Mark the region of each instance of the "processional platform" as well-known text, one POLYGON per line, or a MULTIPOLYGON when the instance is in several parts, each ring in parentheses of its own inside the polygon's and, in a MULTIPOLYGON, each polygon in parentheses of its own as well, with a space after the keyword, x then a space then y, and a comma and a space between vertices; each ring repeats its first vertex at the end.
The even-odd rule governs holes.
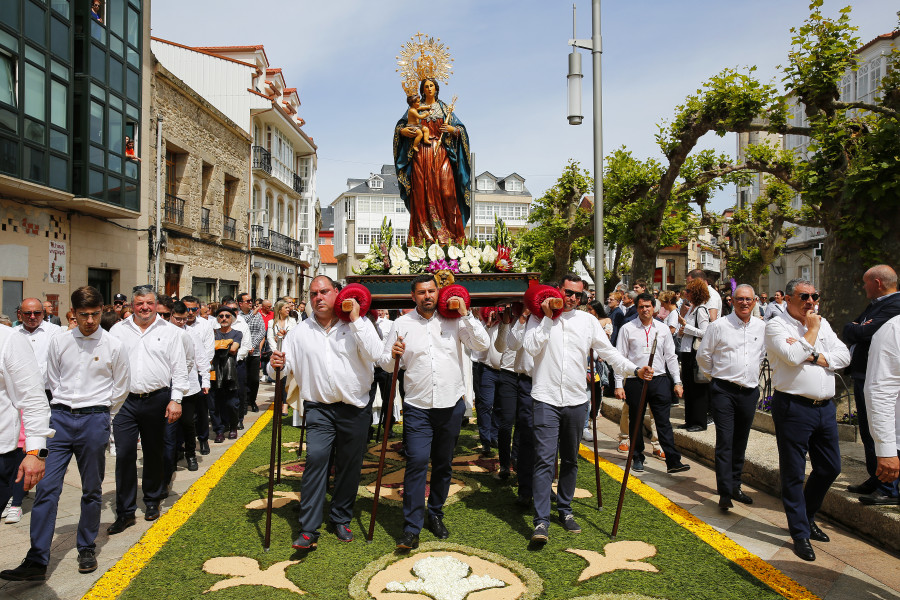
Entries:
MULTIPOLYGON (((469 292, 472 306, 481 307, 496 306, 512 302, 521 302, 528 287, 539 283, 540 273, 534 272, 510 273, 454 274, 454 283, 464 286, 469 292)), ((351 275, 346 278, 348 283, 358 283, 364 285, 372 294, 372 309, 398 309, 415 308, 411 296, 411 283, 418 274, 406 275, 351 275)))

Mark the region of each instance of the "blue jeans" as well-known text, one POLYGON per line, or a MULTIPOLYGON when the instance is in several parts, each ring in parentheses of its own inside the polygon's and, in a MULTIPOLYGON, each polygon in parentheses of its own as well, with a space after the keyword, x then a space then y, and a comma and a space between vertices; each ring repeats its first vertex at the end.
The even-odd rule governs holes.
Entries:
POLYGON ((479 392, 475 397, 475 405, 480 439, 482 446, 487 449, 498 444, 498 429, 497 418, 494 412, 496 392, 499 384, 500 372, 480 363, 481 373, 479 385, 479 392))
POLYGON ((572 514, 571 503, 575 493, 578 465, 578 450, 586 414, 589 408, 589 402, 574 406, 559 407, 535 400, 533 404, 535 458, 533 482, 534 512, 533 522, 535 526, 544 523, 549 524, 551 505, 551 487, 558 448, 560 460, 557 493, 557 509, 560 515, 572 514))

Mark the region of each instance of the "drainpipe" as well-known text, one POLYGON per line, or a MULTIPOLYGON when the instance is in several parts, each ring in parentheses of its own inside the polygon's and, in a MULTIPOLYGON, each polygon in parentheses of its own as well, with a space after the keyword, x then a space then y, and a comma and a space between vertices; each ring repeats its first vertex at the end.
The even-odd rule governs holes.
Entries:
POLYGON ((162 115, 157 115, 157 125, 156 162, 157 166, 156 179, 156 220, 155 255, 154 288, 158 293, 159 289, 160 254, 161 250, 161 225, 162 201, 161 173, 163 167, 161 155, 161 145, 163 121, 162 115))

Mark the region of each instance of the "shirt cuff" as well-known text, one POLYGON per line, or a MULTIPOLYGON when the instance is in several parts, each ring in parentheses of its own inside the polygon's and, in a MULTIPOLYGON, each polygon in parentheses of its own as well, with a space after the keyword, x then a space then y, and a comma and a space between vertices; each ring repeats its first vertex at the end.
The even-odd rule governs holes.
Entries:
POLYGON ((24 448, 25 452, 44 449, 47 447, 47 437, 53 437, 55 434, 55 430, 50 430, 50 435, 46 437, 40 436, 26 437, 24 448))
POLYGON ((552 318, 545 316, 544 316, 541 322, 541 327, 544 329, 548 331, 552 328, 554 322, 552 318))
POLYGON ((182 400, 183 396, 183 392, 181 390, 177 390, 173 389, 171 395, 171 401, 178 401, 182 400))

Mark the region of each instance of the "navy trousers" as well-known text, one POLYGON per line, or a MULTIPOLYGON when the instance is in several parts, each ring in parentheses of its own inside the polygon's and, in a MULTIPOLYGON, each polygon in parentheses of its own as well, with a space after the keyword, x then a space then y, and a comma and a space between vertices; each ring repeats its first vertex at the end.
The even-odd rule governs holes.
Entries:
POLYGON ((515 372, 501 369, 499 373, 493 412, 497 427, 497 442, 500 470, 510 470, 512 434, 516 418, 516 411, 518 400, 518 377, 515 372))
POLYGON ((480 363, 476 363, 480 367, 481 375, 478 383, 479 391, 475 396, 475 406, 480 440, 483 448, 489 448, 498 444, 498 425, 494 412, 496 392, 499 382, 500 372, 480 363))
MULTIPOLYGON (((534 515, 533 522, 535 526, 542 523, 549 524, 551 508, 551 487, 558 448, 560 461, 558 475, 557 498, 556 508, 561 517, 572 513, 571 504, 575 491, 578 466, 578 452, 584 424, 589 408, 589 402, 574 406, 559 407, 535 400, 533 406, 534 471, 533 480, 534 515)), ((520 448, 520 465, 522 457, 520 448)))
POLYGON ((195 424, 197 441, 208 441, 209 437, 211 420, 215 412, 213 396, 212 392, 205 394, 201 393, 201 397, 198 401, 195 407, 195 424))
POLYGON ((404 447, 408 455, 404 478, 403 504, 404 520, 404 531, 418 535, 424 523, 426 481, 429 459, 431 463, 430 492, 427 502, 428 514, 442 517, 444 504, 448 495, 452 472, 452 459, 465 410, 465 402, 461 397, 454 407, 437 409, 422 409, 408 405, 404 406, 404 447))
POLYGON ((163 480, 164 456, 164 439, 166 423, 165 410, 172 398, 169 388, 163 388, 142 399, 130 393, 113 420, 113 434, 117 449, 116 464, 116 517, 125 518, 135 515, 137 505, 137 443, 139 438, 142 446, 143 468, 142 486, 144 504, 159 506, 165 487, 163 480))
MULTIPOLYGON (((260 356, 248 355, 245 361, 246 395, 246 404, 244 408, 256 406, 260 381, 260 356)), ((247 414, 245 409, 244 414, 247 414)))
POLYGON ((110 412, 83 414, 75 414, 54 408, 51 412, 50 427, 56 431, 55 437, 47 439, 48 456, 45 463, 45 475, 38 486, 32 511, 30 531, 31 545, 26 557, 40 564, 48 565, 57 516, 58 504, 68 466, 74 455, 81 478, 82 490, 80 518, 77 529, 76 544, 78 550, 94 549, 100 525, 102 506, 102 484, 105 472, 105 455, 110 433, 110 412))
MULTIPOLYGON (((665 453, 667 466, 672 467, 681 464, 681 456, 674 443, 674 436, 670 420, 670 415, 672 398, 670 381, 667 375, 654 376, 648 383, 646 400, 655 421, 659 443, 665 453)), ((634 449, 634 460, 645 461, 645 456, 643 452, 645 445, 642 428, 639 428, 639 434, 635 440, 633 428, 636 423, 643 423, 646 410, 641 415, 637 414, 639 407, 644 381, 637 378, 628 378, 623 382, 629 414, 630 432, 631 443, 634 449)))
POLYGON ((795 540, 809 538, 809 522, 814 520, 828 490, 841 472, 841 460, 836 419, 836 405, 832 402, 814 407, 808 399, 775 390, 773 394, 772 414, 775 427, 782 487, 782 498, 791 537, 795 540), (804 484, 807 452, 813 469, 804 484))
POLYGON ((25 455, 21 448, 17 448, 9 452, 0 455, 0 507, 5 507, 12 495, 19 467, 25 455))
POLYGON ((746 449, 759 397, 759 387, 746 388, 734 383, 719 379, 713 379, 710 385, 710 407, 714 420, 716 432, 715 464, 717 492, 722 498, 732 498, 735 491, 740 489, 746 449))
POLYGON ((530 376, 519 374, 518 379, 515 438, 519 441, 515 449, 518 480, 518 497, 527 500, 533 498, 533 483, 535 456, 533 400, 531 396, 532 380, 530 376))
POLYGON ((178 449, 183 442, 185 458, 196 458, 196 442, 194 414, 198 403, 205 402, 205 396, 200 392, 192 395, 183 397, 182 402, 182 416, 175 422, 166 424, 164 443, 164 484, 168 486, 177 467, 177 455, 178 449))
POLYGON ((348 525, 352 520, 354 503, 356 499, 371 413, 370 408, 360 408, 344 403, 326 404, 308 401, 305 403, 307 434, 307 456, 301 484, 301 493, 299 521, 302 531, 315 539, 322 523, 331 456, 335 467, 334 486, 328 519, 333 523, 348 525))

